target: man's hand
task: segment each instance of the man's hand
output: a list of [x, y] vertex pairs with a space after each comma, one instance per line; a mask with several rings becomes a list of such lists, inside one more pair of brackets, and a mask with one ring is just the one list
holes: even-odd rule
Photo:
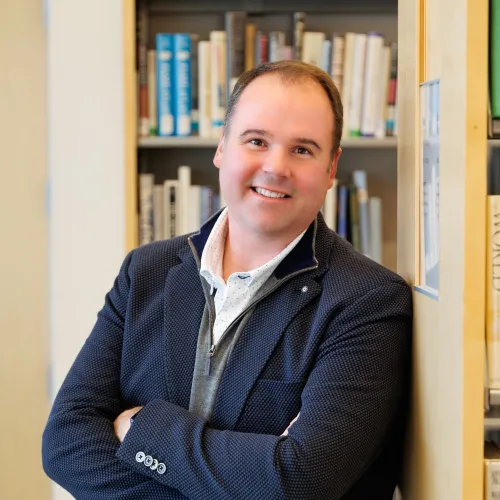
[[300, 415], [300, 411], [299, 413], [292, 421], [287, 428], [283, 433], [282, 436], [284, 436], [288, 435], [288, 432], [292, 425], [296, 422]]
[[125, 438], [125, 437], [131, 426], [130, 419], [133, 415], [143, 408], [142, 406], [140, 406], [127, 410], [123, 412], [115, 419], [114, 424], [114, 432], [121, 444]]

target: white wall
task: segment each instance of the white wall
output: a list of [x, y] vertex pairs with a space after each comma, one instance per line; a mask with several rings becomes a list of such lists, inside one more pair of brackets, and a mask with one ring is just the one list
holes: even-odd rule
[[46, 132], [45, 81], [46, 43], [41, 0], [0, 0], [0, 265], [0, 449], [0, 498], [7, 500], [48, 500], [50, 483], [42, 471], [40, 452], [42, 430], [46, 421], [49, 405], [47, 392], [48, 328], [47, 222], [45, 210], [46, 156]]
[[[122, 0], [48, 0], [48, 111], [50, 199], [49, 265], [50, 287], [50, 319], [52, 382], [52, 398], [60, 386], [74, 359], [94, 324], [97, 312], [102, 306], [105, 294], [111, 287], [125, 253], [124, 150], [125, 146], [124, 125], [123, 13]], [[72, 497], [56, 487], [53, 498], [62, 500]]]

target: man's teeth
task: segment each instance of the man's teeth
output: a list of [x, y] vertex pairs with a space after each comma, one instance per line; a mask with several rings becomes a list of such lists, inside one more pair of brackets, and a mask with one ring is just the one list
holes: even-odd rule
[[264, 196], [272, 198], [283, 198], [287, 195], [284, 194], [271, 191], [261, 188], [257, 187], [256, 186], [255, 191], [258, 193]]

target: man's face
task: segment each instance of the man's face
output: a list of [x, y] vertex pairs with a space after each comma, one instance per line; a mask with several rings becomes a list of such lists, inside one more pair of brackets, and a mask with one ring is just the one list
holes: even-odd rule
[[290, 241], [308, 227], [322, 206], [327, 190], [332, 186], [340, 150], [332, 161], [331, 155], [334, 122], [330, 103], [324, 91], [316, 82], [310, 81], [284, 84], [279, 76], [271, 74], [258, 77], [244, 90], [236, 106], [229, 131], [225, 131], [225, 139], [221, 141], [214, 158], [214, 165], [220, 169], [220, 181], [222, 193], [229, 209], [230, 227], [237, 224], [240, 229], [267, 237], [280, 238]]

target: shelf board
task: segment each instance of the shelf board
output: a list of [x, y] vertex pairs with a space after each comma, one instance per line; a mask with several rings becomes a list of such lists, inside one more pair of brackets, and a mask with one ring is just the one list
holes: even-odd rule
[[[216, 148], [218, 143], [218, 139], [212, 138], [203, 138], [195, 136], [185, 137], [164, 137], [153, 136], [149, 137], [142, 137], [138, 139], [138, 148]], [[341, 141], [341, 147], [344, 149], [353, 149], [364, 148], [375, 149], [384, 148], [397, 149], [397, 137], [390, 137], [382, 139], [362, 138], [349, 138]]]
[[397, 14], [397, 0], [379, 0], [375, 2], [371, 0], [338, 0], [334, 2], [323, 0], [310, 0], [305, 3], [301, 0], [290, 0], [283, 2], [276, 0], [218, 0], [214, 2], [208, 2], [204, 0], [192, 0], [188, 2], [180, 2], [172, 0], [150, 0], [149, 5], [150, 12], [155, 13], [222, 13], [233, 10], [243, 10], [250, 14], [289, 14], [295, 11], [303, 11], [309, 14], [344, 13], [355, 14], [360, 13], [365, 14]]

